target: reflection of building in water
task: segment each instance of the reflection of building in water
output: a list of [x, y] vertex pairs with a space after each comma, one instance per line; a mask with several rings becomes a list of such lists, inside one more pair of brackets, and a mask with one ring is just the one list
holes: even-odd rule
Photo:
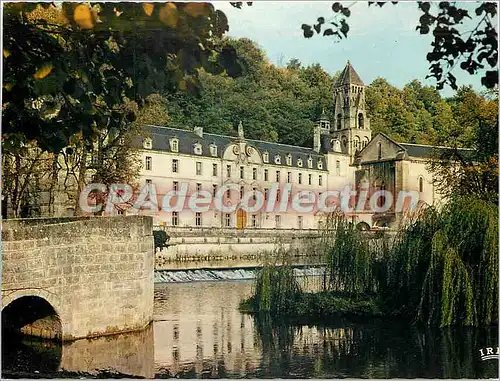
[[[156, 317], [155, 328], [155, 360], [158, 367], [167, 369], [172, 374], [194, 370], [197, 374], [211, 372], [218, 374], [222, 371], [228, 371], [234, 374], [245, 374], [257, 366], [259, 355], [255, 350], [253, 320], [249, 315], [243, 315], [238, 312], [237, 307], [240, 300], [247, 295], [240, 292], [226, 292], [225, 289], [232, 287], [231, 283], [223, 283], [166, 285], [163, 290], [168, 298], [164, 301], [157, 301], [159, 316]], [[243, 292], [250, 291], [250, 283]]]
[[[255, 373], [262, 365], [265, 345], [257, 333], [253, 317], [238, 312], [238, 303], [251, 292], [251, 282], [201, 282], [199, 283], [169, 284], [157, 285], [155, 307], [155, 354], [156, 372], [163, 373], [167, 370], [172, 376], [182, 374], [222, 377], [227, 373], [236, 376], [243, 376]], [[353, 334], [352, 328], [325, 329], [305, 326], [294, 330], [290, 342], [290, 349], [303, 355], [318, 356], [325, 351], [323, 344], [328, 342], [328, 353], [350, 351]], [[283, 349], [276, 348], [277, 354]], [[271, 335], [276, 335], [274, 330]]]
[[148, 378], [154, 378], [153, 326], [151, 325], [144, 330], [123, 334], [104, 336], [93, 339], [83, 339], [63, 344], [60, 370], [79, 372], [92, 373], [101, 370], [113, 371], [132, 376], [138, 376]]

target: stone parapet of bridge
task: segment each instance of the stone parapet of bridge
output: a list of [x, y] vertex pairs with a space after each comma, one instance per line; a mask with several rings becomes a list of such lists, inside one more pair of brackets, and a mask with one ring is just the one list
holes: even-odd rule
[[152, 218], [143, 216], [112, 217], [62, 218], [7, 220], [2, 221], [2, 311], [10, 304], [23, 297], [40, 297], [53, 307], [61, 323], [61, 339], [66, 340], [139, 330], [147, 326], [153, 319], [154, 274], [154, 244], [152, 232]]

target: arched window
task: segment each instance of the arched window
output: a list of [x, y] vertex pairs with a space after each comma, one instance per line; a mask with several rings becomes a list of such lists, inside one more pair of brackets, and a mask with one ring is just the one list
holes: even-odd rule
[[341, 114], [337, 114], [337, 130], [341, 130], [341, 119], [342, 115]]
[[378, 144], [378, 159], [380, 160], [382, 157], [382, 146], [380, 142]]
[[364, 127], [364, 117], [362, 113], [359, 113], [358, 116], [358, 128], [363, 129]]
[[418, 183], [419, 188], [419, 192], [423, 192], [423, 177], [419, 177], [419, 185]]

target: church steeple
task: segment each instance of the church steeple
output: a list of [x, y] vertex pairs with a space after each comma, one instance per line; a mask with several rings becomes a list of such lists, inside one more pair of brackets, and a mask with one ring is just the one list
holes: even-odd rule
[[349, 61], [348, 60], [345, 66], [335, 84], [333, 93], [334, 109], [335, 111], [332, 132], [333, 137], [340, 142], [341, 151], [348, 154], [353, 158], [371, 139], [371, 133], [369, 121], [366, 114], [365, 101], [365, 85]]
[[352, 66], [349, 60], [348, 60], [346, 65], [345, 67], [341, 73], [336, 83], [336, 87], [347, 85], [352, 85], [363, 86], [364, 88], [364, 84], [357, 73]]

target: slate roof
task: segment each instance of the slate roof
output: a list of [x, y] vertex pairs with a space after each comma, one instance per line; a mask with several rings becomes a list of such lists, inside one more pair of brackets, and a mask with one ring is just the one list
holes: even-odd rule
[[[405, 149], [409, 157], [428, 158], [434, 158], [445, 157], [449, 156], [449, 153], [453, 152], [453, 149], [449, 147], [436, 146], [426, 145], [407, 143], [397, 143]], [[459, 148], [458, 152], [466, 158], [471, 156], [475, 151], [470, 149]]]
[[[179, 153], [195, 156], [209, 157], [213, 157], [210, 152], [210, 145], [215, 144], [217, 147], [217, 157], [221, 158], [226, 147], [239, 138], [232, 136], [222, 135], [207, 133], [203, 132], [203, 137], [199, 137], [194, 131], [177, 129], [166, 127], [149, 125], [145, 127], [145, 136], [151, 137], [152, 143], [152, 150], [164, 151], [171, 152], [169, 140], [175, 137], [179, 139]], [[299, 158], [302, 158], [303, 164], [302, 168], [309, 169], [307, 161], [310, 156], [313, 160], [313, 165], [311, 169], [319, 170], [317, 165], [318, 160], [322, 160], [323, 164], [322, 171], [327, 171], [327, 161], [324, 155], [316, 152], [311, 148], [274, 143], [250, 139], [244, 139], [247, 143], [258, 150], [262, 154], [267, 151], [269, 154], [269, 164], [285, 167], [295, 167], [300, 168], [297, 164]], [[202, 154], [198, 155], [194, 154], [193, 146], [197, 143], [201, 144], [202, 148]], [[292, 166], [286, 164], [286, 154], [292, 154]], [[281, 157], [281, 164], [275, 164], [274, 157], [279, 154]], [[142, 147], [143, 142], [141, 138], [135, 143]]]
[[336, 86], [341, 86], [351, 84], [357, 85], [364, 86], [364, 84], [357, 73], [352, 66], [349, 61], [348, 61], [345, 67], [341, 73], [336, 83]]

